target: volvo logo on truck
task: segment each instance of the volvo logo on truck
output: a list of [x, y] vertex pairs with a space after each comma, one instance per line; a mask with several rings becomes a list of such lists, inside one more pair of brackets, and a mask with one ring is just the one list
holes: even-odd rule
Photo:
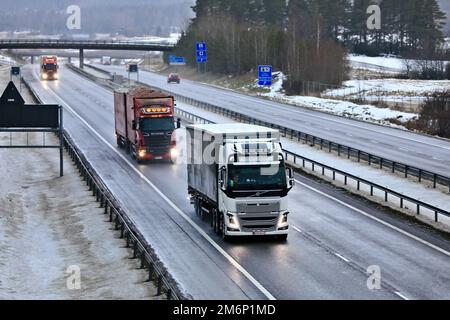
[[187, 164], [188, 190], [197, 215], [202, 216], [209, 215], [214, 230], [225, 239], [235, 236], [275, 236], [283, 240], [287, 238], [289, 226], [288, 219], [287, 195], [294, 185], [293, 169], [286, 167], [280, 142], [280, 136], [279, 131], [259, 126], [242, 124], [209, 124], [187, 126], [187, 150], [188, 160]]

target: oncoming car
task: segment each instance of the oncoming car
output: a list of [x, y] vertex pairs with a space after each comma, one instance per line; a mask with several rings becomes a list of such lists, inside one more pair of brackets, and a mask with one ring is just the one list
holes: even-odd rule
[[179, 74], [175, 73], [170, 73], [168, 77], [167, 83], [168, 81], [168, 83], [172, 83], [174, 82], [179, 84], [181, 80]]

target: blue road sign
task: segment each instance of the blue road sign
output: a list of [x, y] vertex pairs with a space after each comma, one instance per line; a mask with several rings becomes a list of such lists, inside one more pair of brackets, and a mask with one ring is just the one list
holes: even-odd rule
[[169, 56], [169, 64], [172, 65], [184, 65], [186, 64], [185, 59], [184, 57], [178, 57], [176, 56], [173, 55]]
[[196, 61], [199, 63], [203, 63], [207, 62], [207, 47], [205, 42], [197, 42], [196, 45]]
[[258, 68], [258, 84], [261, 86], [271, 86], [272, 84], [272, 66], [268, 65], [260, 65]]

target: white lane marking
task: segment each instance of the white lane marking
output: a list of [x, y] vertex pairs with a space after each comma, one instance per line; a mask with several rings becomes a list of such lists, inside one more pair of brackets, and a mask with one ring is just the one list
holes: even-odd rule
[[293, 225], [290, 226], [295, 230], [300, 233], [303, 233], [303, 231], [297, 227]]
[[[313, 114], [306, 112], [298, 110], [292, 110], [292, 107], [280, 104], [282, 108], [287, 109], [287, 111], [294, 111], [297, 113], [327, 121], [338, 123], [344, 125], [353, 127], [380, 134], [391, 136], [397, 138], [411, 141], [435, 147], [442, 149], [450, 150], [450, 147], [447, 147], [433, 143], [420, 140], [408, 137], [404, 137], [392, 133], [384, 132], [380, 132], [380, 130], [374, 129], [368, 127], [355, 124], [354, 123], [341, 121], [327, 117]], [[258, 101], [255, 101], [256, 97], [250, 97], [243, 94], [239, 94], [239, 98], [254, 102], [261, 104], [266, 104], [272, 107], [275, 102], [267, 102], [262, 99], [258, 99]], [[190, 81], [191, 85], [199, 85], [199, 83], [194, 82]], [[144, 73], [155, 74], [145, 70]], [[231, 90], [235, 95], [236, 91]], [[390, 129], [388, 128], [382, 128], [385, 129]], [[428, 138], [427, 136], [423, 138]], [[307, 105], [306, 103], [303, 104]]]
[[399, 147], [398, 149], [405, 152], [410, 152], [410, 150], [402, 147]]
[[351, 262], [350, 261], [350, 260], [343, 256], [338, 253], [334, 253], [335, 257], [336, 256], [347, 263]]
[[[333, 252], [333, 254], [345, 262], [348, 263], [351, 261], [342, 255], [336, 252]], [[303, 231], [294, 225], [291, 224], [290, 227], [294, 229], [296, 231], [300, 233], [303, 233]]]
[[410, 300], [410, 299], [401, 293], [397, 291], [393, 292], [398, 296], [404, 300]]
[[414, 235], [395, 226], [384, 221], [365, 212], [340, 200], [321, 191], [305, 184], [295, 179], [297, 183], [307, 188], [344, 206], [365, 216], [366, 217], [375, 221], [412, 239], [417, 241], [433, 249], [438, 251], [447, 256], [450, 257], [450, 252], [447, 251], [433, 244]]
[[379, 142], [374, 140], [370, 140], [371, 143], [375, 144], [379, 144]]
[[130, 168], [138, 174], [140, 178], [146, 182], [150, 186], [182, 217], [195, 229], [222, 255], [237, 269], [259, 290], [270, 300], [277, 300], [274, 296], [242, 266], [231, 256], [224, 250], [205, 232], [177, 206], [143, 174], [132, 165], [126, 157], [119, 152], [88, 123], [70, 107], [68, 103], [57, 94], [48, 86], [48, 90], [61, 102], [62, 102], [69, 111], [74, 115], [88, 128], [104, 143], [124, 161], [128, 164]]

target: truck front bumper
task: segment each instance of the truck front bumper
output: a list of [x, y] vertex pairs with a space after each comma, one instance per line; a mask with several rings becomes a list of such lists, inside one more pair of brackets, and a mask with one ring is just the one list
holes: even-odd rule
[[238, 236], [269, 236], [284, 235], [288, 234], [288, 228], [284, 230], [268, 231], [258, 231], [254, 232], [242, 231], [231, 231], [227, 230], [226, 233], [227, 236], [237, 237]]

